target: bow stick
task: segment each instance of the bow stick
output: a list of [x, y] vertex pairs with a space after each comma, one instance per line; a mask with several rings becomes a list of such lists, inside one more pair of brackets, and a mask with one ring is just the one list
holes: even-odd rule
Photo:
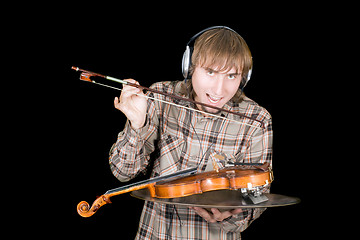
[[[223, 108], [221, 108], [200, 102], [190, 99], [182, 97], [172, 94], [156, 90], [156, 89], [149, 88], [123, 80], [93, 72], [76, 67], [72, 66], [73, 70], [82, 72], [80, 76], [80, 80], [86, 81], [100, 85], [112, 88], [119, 90], [120, 89], [116, 88], [103, 84], [96, 83], [96, 82], [90, 79], [90, 77], [94, 76], [103, 78], [119, 83], [126, 85], [127, 85], [151, 92], [167, 96], [168, 97], [193, 103], [197, 105], [200, 105], [215, 109], [221, 111], [227, 112], [241, 117], [249, 119], [254, 121], [259, 122], [261, 127], [264, 127], [264, 123], [256, 118], [247, 116], [241, 113], [234, 112]], [[186, 107], [165, 101], [163, 101], [163, 102], [181, 107], [187, 108]], [[162, 101], [155, 98], [147, 97], [154, 100]], [[218, 117], [217, 115], [210, 114], [206, 112], [206, 114]], [[190, 109], [199, 112], [205, 112], [198, 110], [194, 109]], [[244, 123], [243, 124], [252, 126], [257, 127], [257, 126], [252, 125]]]

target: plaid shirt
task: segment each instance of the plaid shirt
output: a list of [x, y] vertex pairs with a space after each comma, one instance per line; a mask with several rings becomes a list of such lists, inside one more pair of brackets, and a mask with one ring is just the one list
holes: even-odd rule
[[[271, 117], [269, 113], [249, 98], [245, 97], [240, 103], [229, 102], [225, 104], [224, 108], [250, 116], [264, 122], [265, 129], [258, 128], [214, 117], [206, 117], [199, 113], [149, 99], [146, 123], [141, 129], [133, 130], [128, 121], [123, 131], [119, 133], [117, 141], [111, 149], [109, 161], [112, 172], [120, 181], [127, 181], [133, 178], [140, 172], [145, 171], [150, 159], [150, 154], [155, 150], [159, 151], [159, 157], [155, 160], [151, 177], [170, 174], [191, 167], [196, 167], [201, 171], [208, 171], [213, 170], [212, 162], [217, 154], [225, 157], [225, 161], [214, 161], [222, 168], [234, 162], [257, 163], [272, 162], [272, 128]], [[189, 240], [196, 239], [240, 239], [240, 232], [246, 229], [252, 221], [259, 217], [265, 209], [259, 208], [245, 209], [237, 217], [233, 216], [221, 222], [209, 223], [189, 208], [177, 205], [170, 205], [145, 201], [140, 221], [136, 239], [185, 239]], [[177, 82], [162, 82], [153, 84], [152, 88], [165, 92], [178, 94], [183, 81]], [[191, 107], [196, 107], [191, 103], [179, 100], [174, 100], [160, 94], [146, 93], [149, 95], [164, 100]], [[260, 123], [224, 112], [219, 114], [227, 118], [246, 122], [258, 126]]]

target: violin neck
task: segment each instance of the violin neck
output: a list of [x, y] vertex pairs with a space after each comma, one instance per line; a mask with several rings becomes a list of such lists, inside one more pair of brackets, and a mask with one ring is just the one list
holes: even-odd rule
[[77, 213], [83, 217], [89, 217], [93, 215], [100, 207], [106, 204], [111, 203], [110, 197], [137, 190], [148, 188], [153, 198], [155, 195], [155, 189], [154, 187], [155, 183], [164, 180], [171, 180], [183, 177], [197, 172], [197, 168], [190, 168], [171, 174], [165, 176], [161, 176], [131, 184], [121, 187], [113, 189], [108, 191], [103, 195], [97, 198], [91, 206], [85, 201], [80, 202], [77, 206]]
[[197, 168], [187, 168], [189, 169], [182, 170], [172, 174], [157, 177], [146, 180], [141, 181], [117, 188], [109, 190], [105, 193], [105, 195], [109, 195], [109, 197], [138, 190], [149, 187], [150, 186], [157, 182], [164, 180], [174, 180], [197, 172]]

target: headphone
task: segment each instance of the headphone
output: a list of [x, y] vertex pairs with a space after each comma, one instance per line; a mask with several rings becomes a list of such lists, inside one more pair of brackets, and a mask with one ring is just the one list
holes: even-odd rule
[[[188, 41], [185, 52], [184, 52], [182, 60], [182, 73], [185, 79], [185, 81], [190, 78], [189, 70], [190, 70], [191, 63], [191, 59], [194, 47], [193, 44], [197, 38], [199, 36], [205, 32], [209, 30], [220, 28], [221, 29], [226, 29], [231, 31], [237, 34], [242, 38], [236, 31], [228, 27], [224, 26], [212, 26], [201, 31], [196, 34]], [[247, 76], [242, 77], [246, 80], [245, 81], [243, 85], [242, 83], [241, 89], [243, 89], [247, 84], [250, 79], [252, 72], [252, 70], [253, 66], [252, 65], [248, 72]]]

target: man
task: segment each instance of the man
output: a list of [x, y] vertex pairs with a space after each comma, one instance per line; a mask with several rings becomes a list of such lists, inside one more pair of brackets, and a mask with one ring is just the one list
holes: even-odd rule
[[[259, 128], [259, 123], [230, 113], [180, 100], [175, 100], [160, 94], [146, 93], [152, 97], [203, 111], [197, 112], [145, 98], [143, 92], [137, 88], [125, 85], [119, 99], [115, 97], [114, 106], [124, 113], [128, 119], [123, 131], [119, 133], [117, 142], [112, 147], [109, 160], [112, 172], [121, 181], [128, 181], [147, 168], [152, 152], [159, 151], [159, 158], [155, 158], [151, 177], [170, 174], [191, 167], [197, 167], [199, 172], [213, 170], [213, 161], [221, 168], [236, 163], [272, 163], [272, 126], [270, 114], [252, 100], [244, 95], [243, 90], [251, 74], [252, 62], [251, 54], [244, 40], [232, 29], [225, 27], [211, 27], [194, 36], [189, 42], [194, 41], [193, 51], [188, 52], [191, 60], [185, 68], [185, 81], [174, 81], [154, 83], [151, 88], [188, 98], [213, 106], [226, 109], [255, 118], [264, 124], [263, 128]], [[199, 207], [187, 207], [149, 202], [145, 201], [136, 239], [240, 239], [240, 232], [246, 229], [252, 221], [259, 217], [264, 210], [260, 208], [248, 209], [236, 209], [229, 211], [222, 211], [212, 207], [211, 212]], [[215, 160], [219, 155], [226, 161]], [[138, 84], [134, 79], [126, 80]]]

